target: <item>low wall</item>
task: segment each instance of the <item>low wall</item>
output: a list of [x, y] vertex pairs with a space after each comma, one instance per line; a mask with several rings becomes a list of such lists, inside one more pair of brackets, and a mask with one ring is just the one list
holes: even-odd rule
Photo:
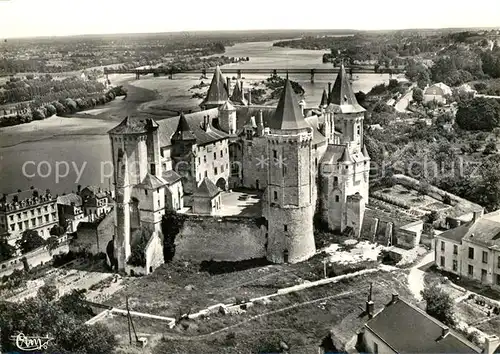
[[420, 220], [415, 222], [405, 225], [395, 230], [396, 242], [397, 246], [410, 249], [416, 247], [420, 243], [423, 227], [423, 221]]
[[174, 259], [204, 261], [239, 261], [265, 257], [266, 253], [265, 247], [266, 237], [266, 230], [264, 226], [260, 226], [257, 218], [239, 217], [187, 216], [183, 226], [180, 232], [176, 237], [175, 242], [175, 254]]

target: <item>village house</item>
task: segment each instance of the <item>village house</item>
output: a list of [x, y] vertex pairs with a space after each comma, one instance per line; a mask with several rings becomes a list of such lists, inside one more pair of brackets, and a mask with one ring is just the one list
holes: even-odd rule
[[10, 244], [14, 245], [17, 239], [19, 239], [24, 231], [29, 230], [37, 231], [40, 236], [45, 239], [50, 238], [50, 230], [53, 226], [58, 224], [58, 214], [56, 204], [56, 198], [50, 194], [49, 190], [45, 191], [33, 187], [24, 191], [18, 190], [17, 192], [9, 194], [4, 194], [0, 201], [0, 235], [6, 236]]
[[466, 223], [456, 228], [448, 230], [436, 236], [435, 243], [435, 263], [438, 268], [448, 272], [480, 282], [482, 284], [498, 288], [500, 289], [500, 210], [482, 216], [479, 212], [474, 213], [472, 221]]
[[74, 193], [69, 194], [60, 196], [57, 197], [57, 207], [60, 221], [64, 220], [67, 224], [66, 232], [71, 233], [76, 232], [78, 224], [82, 221], [87, 221], [87, 217], [84, 215], [82, 199], [80, 196]]
[[452, 95], [452, 91], [450, 87], [443, 83], [437, 83], [427, 87], [424, 91], [424, 103], [426, 103], [432, 101], [445, 104], [446, 102], [446, 96], [448, 96]]

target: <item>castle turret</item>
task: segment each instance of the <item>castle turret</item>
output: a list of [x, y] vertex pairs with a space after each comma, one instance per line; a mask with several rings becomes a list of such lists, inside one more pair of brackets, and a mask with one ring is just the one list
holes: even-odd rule
[[227, 101], [229, 97], [228, 92], [228, 88], [219, 66], [217, 66], [209, 88], [207, 92], [206, 97], [200, 105], [203, 109], [208, 109], [218, 107], [222, 105]]
[[219, 109], [219, 118], [218, 118], [220, 129], [232, 135], [236, 133], [236, 109], [228, 99]]
[[364, 114], [365, 110], [357, 101], [344, 67], [343, 62], [330, 94], [329, 105], [326, 112], [334, 117], [335, 121], [335, 126], [342, 132], [342, 144], [349, 144], [351, 152], [360, 152], [362, 147], [363, 126]]
[[191, 128], [183, 112], [181, 113], [177, 128], [171, 139], [172, 143], [172, 150], [171, 155], [174, 163], [173, 167], [176, 172], [183, 177], [183, 187], [184, 193], [189, 194], [193, 193], [196, 188], [196, 169], [195, 171], [196, 166], [192, 163], [194, 146], [196, 145], [196, 137]]
[[114, 170], [115, 192], [115, 206], [114, 257], [116, 258], [118, 270], [124, 270], [127, 261], [130, 255], [130, 214], [132, 189], [134, 185], [138, 184], [144, 179], [148, 172], [147, 167], [148, 156], [147, 145], [147, 139], [148, 133], [152, 134], [149, 130], [154, 124], [144, 120], [134, 119], [126, 117], [120, 124], [108, 132], [111, 143]]
[[323, 91], [323, 92], [320, 104], [320, 108], [326, 108], [328, 105], [328, 95], [325, 88]]
[[248, 102], [244, 96], [243, 86], [243, 82], [241, 81], [237, 81], [234, 88], [233, 92], [231, 96], [231, 101], [239, 105], [246, 105], [249, 103]]
[[277, 263], [289, 262], [293, 263], [303, 261], [315, 254], [315, 245], [313, 231], [313, 219], [315, 202], [313, 198], [313, 185], [314, 181], [312, 164], [314, 160], [312, 153], [312, 129], [305, 120], [302, 114], [296, 97], [289, 81], [287, 79], [273, 118], [269, 122], [270, 133], [266, 134], [268, 155], [270, 159], [268, 171], [268, 182], [265, 213], [269, 226], [268, 231], [267, 258], [271, 261]]

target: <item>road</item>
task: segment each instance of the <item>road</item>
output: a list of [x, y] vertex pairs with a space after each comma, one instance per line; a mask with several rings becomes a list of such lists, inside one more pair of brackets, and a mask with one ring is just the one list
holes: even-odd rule
[[407, 93], [401, 97], [401, 98], [394, 106], [397, 112], [404, 113], [412, 100], [413, 91], [414, 85], [412, 85]]
[[424, 282], [425, 271], [419, 269], [435, 260], [435, 254], [434, 250], [425, 255], [423, 259], [414, 266], [412, 267], [408, 276], [408, 285], [410, 290], [418, 301], [422, 301], [421, 291], [424, 290], [425, 283]]

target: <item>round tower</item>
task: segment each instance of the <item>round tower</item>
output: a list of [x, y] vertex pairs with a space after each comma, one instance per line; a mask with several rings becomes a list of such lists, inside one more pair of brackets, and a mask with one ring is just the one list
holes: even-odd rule
[[146, 143], [148, 130], [145, 121], [132, 120], [128, 116], [117, 126], [108, 132], [111, 143], [114, 173], [115, 193], [115, 209], [114, 248], [114, 256], [117, 262], [118, 270], [124, 270], [127, 261], [130, 255], [130, 217], [132, 188], [141, 182], [147, 174], [147, 147]]
[[268, 223], [267, 257], [269, 261], [276, 263], [295, 263], [308, 259], [316, 253], [313, 229], [313, 220], [315, 205], [313, 198], [314, 173], [313, 164], [314, 158], [312, 152], [312, 129], [304, 119], [288, 79], [273, 118], [269, 124], [270, 132], [266, 134], [267, 146], [267, 153], [269, 158], [268, 181], [265, 212]]

